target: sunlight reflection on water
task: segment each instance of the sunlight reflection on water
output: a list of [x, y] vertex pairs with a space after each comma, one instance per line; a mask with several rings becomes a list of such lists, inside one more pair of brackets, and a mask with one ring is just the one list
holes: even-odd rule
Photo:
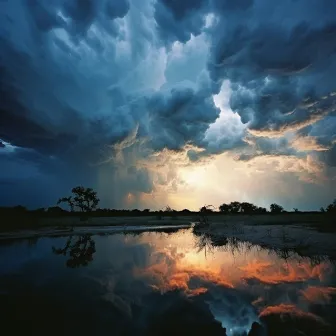
[[[2, 302], [12, 302], [13, 311], [7, 306], [6, 320], [20, 319], [20, 307], [24, 307], [28, 295], [41, 305], [31, 305], [31, 325], [36, 334], [44, 332], [43, 326], [36, 327], [34, 320], [41, 314], [40, 307], [63, 307], [62, 318], [65, 325], [76, 325], [76, 321], [70, 321], [66, 312], [77, 311], [85, 334], [97, 323], [106, 331], [108, 327], [114, 334], [127, 335], [135, 332], [145, 335], [151, 334], [153, 319], [160, 320], [160, 316], [176, 316], [171, 312], [184, 301], [198, 307], [207, 307], [208, 312], [227, 329], [227, 335], [241, 335], [248, 332], [254, 320], [267, 325], [267, 320], [274, 317], [302, 319], [317, 329], [332, 323], [335, 313], [332, 309], [336, 292], [335, 270], [332, 262], [326, 259], [314, 263], [309, 259], [293, 255], [285, 260], [269, 250], [251, 244], [230, 239], [214, 245], [205, 238], [195, 236], [190, 229], [167, 233], [146, 232], [123, 235], [68, 237], [41, 238], [37, 241], [22, 240], [0, 245], [0, 283]], [[102, 315], [109, 316], [110, 322], [102, 321]], [[82, 318], [89, 310], [91, 315], [88, 320]], [[53, 312], [59, 316], [59, 309]]]

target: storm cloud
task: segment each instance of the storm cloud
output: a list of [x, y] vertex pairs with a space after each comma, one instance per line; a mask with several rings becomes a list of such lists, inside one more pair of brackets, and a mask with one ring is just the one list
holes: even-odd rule
[[[276, 5], [264, 0], [219, 1], [215, 0], [174, 1], [170, 0], [70, 0], [28, 0], [1, 1], [0, 8], [0, 124], [1, 204], [21, 203], [32, 207], [49, 205], [76, 184], [90, 185], [98, 189], [104, 206], [126, 207], [128, 194], [137, 200], [132, 206], [143, 206], [143, 194], [152, 195], [159, 186], [183, 183], [177, 176], [174, 165], [195, 165], [229, 151], [239, 160], [249, 161], [258, 156], [288, 156], [303, 159], [308, 155], [321, 163], [329, 179], [333, 182], [335, 162], [336, 96], [335, 76], [336, 72], [336, 20], [334, 14], [336, 4], [331, 0], [316, 1], [288, 0]], [[152, 172], [161, 168], [154, 161], [163, 153], [174, 153], [177, 158], [187, 151], [183, 162], [171, 160], [167, 174]], [[35, 186], [34, 197], [27, 196]]]

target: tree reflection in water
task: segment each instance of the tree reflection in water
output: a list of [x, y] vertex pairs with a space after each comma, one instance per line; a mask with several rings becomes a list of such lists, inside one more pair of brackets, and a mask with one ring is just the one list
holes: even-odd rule
[[87, 235], [75, 236], [71, 236], [68, 238], [64, 248], [58, 248], [52, 247], [53, 254], [68, 256], [66, 263], [67, 267], [74, 268], [83, 266], [87, 266], [93, 259], [93, 255], [96, 251], [95, 245], [95, 241], [92, 239], [92, 235]]

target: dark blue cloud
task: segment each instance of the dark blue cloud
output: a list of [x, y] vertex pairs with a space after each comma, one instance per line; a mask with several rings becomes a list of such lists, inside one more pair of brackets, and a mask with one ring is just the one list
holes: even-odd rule
[[164, 148], [176, 150], [181, 149], [187, 142], [201, 147], [204, 134], [210, 124], [214, 122], [219, 115], [219, 110], [214, 104], [213, 100], [208, 95], [201, 91], [195, 91], [190, 88], [182, 88], [172, 89], [169, 93], [153, 95], [148, 103], [149, 117], [151, 120], [149, 125], [152, 134], [153, 148], [157, 150]]
[[235, 1], [225, 0], [213, 0], [214, 5], [214, 9], [222, 11], [225, 15], [225, 13], [230, 13], [236, 11], [244, 11], [248, 9], [252, 6], [253, 6], [254, 1], [252, 0], [239, 0]]
[[209, 4], [207, 0], [188, 0], [184, 1], [166, 0], [158, 0], [155, 5], [155, 19], [157, 23], [160, 37], [164, 43], [168, 45], [177, 41], [184, 43], [190, 40], [191, 35], [197, 36], [201, 33], [205, 22], [205, 15], [209, 9]]
[[[156, 188], [149, 171], [144, 168], [134, 168], [137, 160], [146, 160], [154, 153], [166, 148], [181, 152], [187, 144], [197, 147], [201, 150], [190, 149], [188, 155], [191, 162], [229, 150], [238, 151], [241, 159], [249, 159], [258, 155], [299, 155], [289, 139], [273, 140], [269, 137], [282, 137], [289, 132], [298, 138], [305, 137], [319, 146], [325, 146], [325, 151], [317, 153], [320, 160], [331, 166], [335, 166], [335, 109], [336, 37], [335, 2], [330, 0], [316, 1], [290, 0], [274, 5], [265, 0], [244, 0], [234, 1], [208, 0], [184, 1], [162, 0], [153, 1], [105, 0], [53, 0], [3, 1], [0, 16], [0, 116], [1, 162], [2, 166], [1, 181], [11, 181], [10, 186], [33, 186], [29, 181], [51, 181], [60, 188], [53, 187], [50, 198], [58, 198], [59, 189], [68, 189], [77, 182], [97, 186], [103, 175], [106, 181], [105, 193], [115, 185], [122, 195], [114, 195], [112, 203], [122, 206], [124, 197], [131, 191], [148, 193]], [[221, 110], [214, 104], [213, 95], [220, 92], [223, 81], [229, 81], [231, 90], [229, 107], [238, 114], [245, 126], [237, 125], [231, 120], [212, 131], [209, 126], [218, 120]], [[116, 146], [126, 139], [137, 130], [131, 142], [118, 149], [122, 162], [114, 156]], [[35, 204], [41, 204], [45, 199], [42, 186], [39, 193], [35, 192]], [[0, 200], [9, 200], [6, 187]], [[246, 141], [247, 132], [253, 133], [253, 140]], [[25, 172], [31, 172], [34, 176], [27, 176]], [[189, 50], [188, 45], [193, 43], [194, 47]]]
[[[222, 15], [213, 29], [213, 36], [214, 40], [210, 64], [210, 71], [215, 82], [226, 78], [232, 83], [233, 91], [231, 98], [231, 108], [241, 116], [244, 123], [249, 123], [249, 129], [265, 134], [290, 129], [298, 129], [335, 110], [335, 97], [330, 94], [336, 89], [331, 77], [335, 73], [336, 31], [336, 22], [329, 12], [335, 9], [335, 3], [330, 1], [300, 1], [292, 2], [286, 1], [280, 6], [272, 7], [264, 1], [257, 1], [253, 4], [249, 1], [242, 1], [240, 11], [232, 11], [232, 17]], [[261, 19], [268, 9], [267, 16]]]
[[110, 19], [121, 18], [125, 16], [129, 10], [130, 6], [129, 0], [120, 1], [116, 1], [110, 0], [108, 1], [106, 1], [106, 13]]
[[47, 32], [53, 28], [57, 27], [61, 27], [64, 23], [62, 19], [57, 13], [54, 6], [54, 3], [52, 2], [48, 4], [38, 0], [27, 0], [26, 3], [26, 8], [28, 16], [27, 19], [32, 21], [32, 25], [34, 25], [36, 29], [40, 31]]
[[324, 153], [320, 154], [321, 157], [329, 166], [336, 167], [336, 146], [335, 141], [334, 143], [330, 149]]

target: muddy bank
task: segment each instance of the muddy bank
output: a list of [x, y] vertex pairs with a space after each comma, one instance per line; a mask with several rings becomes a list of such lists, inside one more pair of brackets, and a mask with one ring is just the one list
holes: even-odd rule
[[[91, 214], [84, 219], [79, 215], [46, 216], [36, 215], [30, 213], [18, 216], [2, 216], [1, 219], [0, 231], [9, 231], [17, 229], [33, 229], [51, 227], [67, 227], [100, 226], [149, 225], [186, 225], [196, 222], [200, 219], [200, 214], [195, 212], [188, 215], [179, 213], [172, 215], [166, 215], [151, 213], [150, 215], [134, 216], [113, 216], [97, 217]], [[317, 228], [318, 230], [325, 231], [325, 230], [332, 231], [336, 229], [335, 220], [330, 214], [322, 213], [286, 213], [275, 215], [269, 213], [258, 215], [231, 214], [211, 213], [206, 215], [210, 222], [215, 224], [222, 225], [230, 224], [235, 225], [287, 225], [285, 226], [299, 225]]]

